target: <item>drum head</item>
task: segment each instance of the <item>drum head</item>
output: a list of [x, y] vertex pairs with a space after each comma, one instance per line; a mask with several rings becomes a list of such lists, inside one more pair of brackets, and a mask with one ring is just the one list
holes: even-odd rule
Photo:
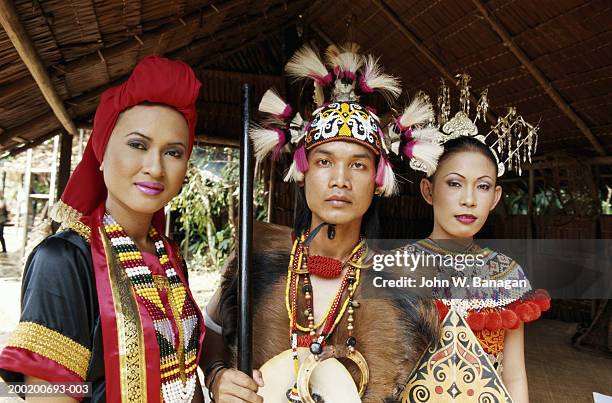
[[[322, 397], [324, 403], [361, 403], [357, 388], [352, 377], [344, 365], [334, 358], [328, 358], [317, 365], [310, 379], [310, 389], [311, 395], [317, 394]], [[267, 361], [260, 369], [263, 376], [265, 386], [259, 389], [258, 394], [263, 397], [265, 403], [287, 403], [286, 392], [292, 388], [296, 381], [296, 377], [294, 369], [291, 350], [287, 350]], [[308, 348], [300, 347], [297, 353], [302, 364], [310, 353]]]

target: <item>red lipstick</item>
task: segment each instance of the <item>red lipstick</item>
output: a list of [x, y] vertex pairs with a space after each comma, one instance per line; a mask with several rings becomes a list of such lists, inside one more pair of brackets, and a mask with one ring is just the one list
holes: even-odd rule
[[475, 220], [476, 222], [477, 217], [473, 215], [469, 214], [463, 214], [461, 215], [456, 215], [455, 218], [460, 222], [467, 225], [472, 224]]

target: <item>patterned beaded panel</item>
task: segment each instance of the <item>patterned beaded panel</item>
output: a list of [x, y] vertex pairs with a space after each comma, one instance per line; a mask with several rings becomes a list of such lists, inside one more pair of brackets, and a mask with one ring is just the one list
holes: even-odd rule
[[115, 255], [131, 282], [134, 291], [146, 308], [153, 322], [160, 351], [160, 374], [163, 400], [167, 402], [190, 402], [194, 394], [197, 380], [197, 356], [199, 344], [199, 320], [193, 302], [188, 298], [186, 290], [175, 269], [171, 264], [162, 237], [152, 228], [149, 235], [154, 242], [159, 262], [165, 272], [168, 290], [168, 298], [171, 305], [172, 315], [178, 330], [176, 335], [168, 312], [160, 297], [159, 291], [160, 281], [155, 279], [145, 262], [140, 251], [124, 230], [108, 213], [104, 218], [104, 230], [111, 242]]
[[452, 309], [444, 320], [440, 339], [437, 345], [429, 348], [425, 353], [412, 375], [402, 395], [402, 403], [429, 402], [444, 402], [451, 401], [461, 403], [481, 402], [500, 403], [511, 403], [512, 401], [496, 370], [475, 336], [463, 318]]
[[365, 107], [353, 102], [335, 102], [323, 107], [316, 113], [308, 131], [305, 142], [306, 149], [309, 150], [318, 145], [333, 140], [338, 140], [344, 138], [351, 141], [354, 141], [365, 146], [374, 152], [377, 156], [381, 154], [381, 149], [380, 129], [376, 118]]

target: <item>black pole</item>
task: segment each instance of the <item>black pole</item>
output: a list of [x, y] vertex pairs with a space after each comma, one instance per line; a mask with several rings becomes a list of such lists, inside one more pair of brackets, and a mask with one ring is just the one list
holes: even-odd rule
[[252, 146], [249, 140], [250, 108], [251, 88], [250, 84], [243, 84], [242, 91], [242, 129], [240, 153], [240, 184], [239, 241], [238, 269], [239, 273], [238, 294], [238, 304], [239, 308], [238, 321], [238, 352], [237, 361], [238, 369], [251, 377], [252, 371], [252, 325], [251, 304], [250, 267], [252, 260], [253, 190], [253, 167], [251, 162]]

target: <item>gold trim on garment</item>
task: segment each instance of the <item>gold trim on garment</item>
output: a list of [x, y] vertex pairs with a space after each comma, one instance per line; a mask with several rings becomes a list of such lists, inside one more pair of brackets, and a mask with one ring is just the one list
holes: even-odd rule
[[49, 359], [75, 373], [83, 380], [86, 378], [91, 356], [91, 351], [81, 344], [54, 330], [39, 324], [31, 322], [20, 322], [6, 346], [25, 349]]
[[116, 262], [112, 247], [101, 226], [99, 229], [102, 242], [104, 247], [108, 269], [109, 280], [111, 287], [116, 320], [119, 357], [120, 365], [120, 379], [122, 402], [147, 402], [147, 377], [145, 355], [145, 344], [143, 330], [137, 302], [129, 278]]
[[55, 221], [61, 223], [60, 230], [67, 228], [73, 223], [79, 221], [83, 214], [77, 210], [64, 202], [60, 199], [54, 204], [50, 213], [50, 217]]
[[85, 224], [80, 221], [76, 221], [71, 223], [66, 227], [68, 228], [75, 232], [83, 238], [86, 242], [90, 243], [91, 241], [91, 228]]

